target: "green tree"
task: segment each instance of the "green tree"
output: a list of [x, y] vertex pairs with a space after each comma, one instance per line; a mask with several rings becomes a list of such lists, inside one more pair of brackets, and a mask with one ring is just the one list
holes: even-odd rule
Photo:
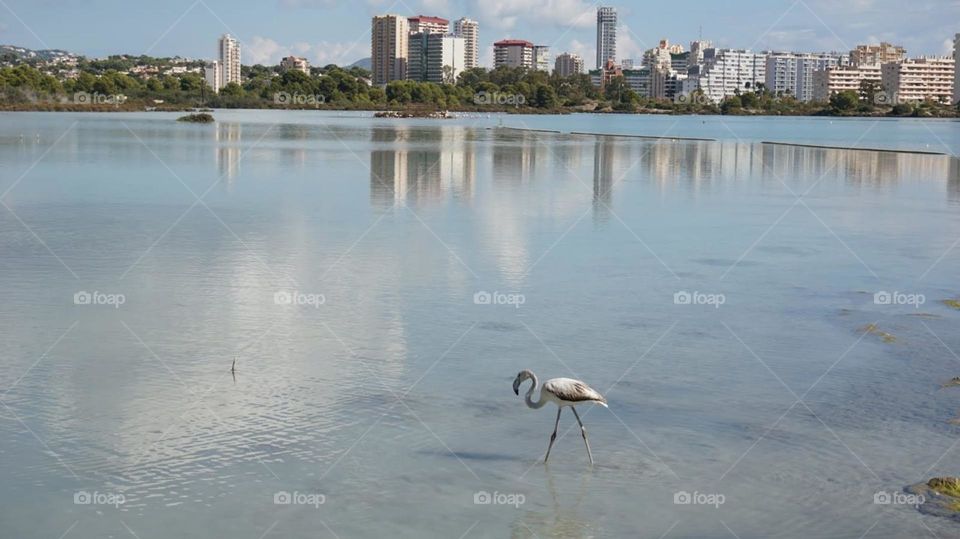
[[855, 110], [859, 103], [859, 96], [856, 91], [851, 90], [848, 90], [833, 94], [830, 98], [830, 104], [832, 109], [836, 112], [840, 113], [849, 112]]

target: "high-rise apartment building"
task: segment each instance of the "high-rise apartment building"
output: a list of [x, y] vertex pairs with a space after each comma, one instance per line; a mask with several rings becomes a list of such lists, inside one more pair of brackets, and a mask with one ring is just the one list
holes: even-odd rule
[[449, 21], [444, 18], [420, 15], [408, 18], [409, 33], [428, 33], [445, 34], [449, 33]]
[[224, 85], [222, 79], [223, 71], [219, 60], [215, 60], [205, 67], [204, 74], [206, 83], [217, 93]]
[[864, 82], [868, 82], [878, 87], [882, 84], [881, 69], [880, 65], [872, 64], [868, 64], [857, 67], [851, 66], [839, 66], [813, 72], [814, 87], [813, 92], [813, 101], [820, 102], [828, 102], [832, 95], [845, 91], [854, 91], [860, 93]]
[[460, 37], [431, 32], [422, 32], [409, 35], [408, 63], [407, 78], [413, 80], [431, 82], [439, 84], [454, 84], [457, 78], [465, 68], [465, 39]]
[[401, 80], [406, 78], [409, 33], [409, 23], [406, 17], [398, 15], [380, 15], [372, 18], [371, 37], [371, 64], [373, 81], [374, 85], [385, 85], [392, 80]]
[[238, 41], [229, 34], [225, 34], [218, 40], [218, 59], [205, 68], [205, 78], [208, 84], [217, 92], [229, 83], [242, 84], [240, 46]]
[[545, 45], [535, 45], [534, 47], [533, 66], [535, 70], [550, 72], [550, 47]]
[[906, 59], [906, 50], [901, 46], [894, 45], [884, 42], [877, 45], [859, 45], [854, 49], [850, 51], [850, 61], [852, 66], [871, 65], [878, 65], [888, 63], [894, 63]]
[[682, 84], [685, 92], [692, 89], [699, 89], [713, 102], [718, 103], [727, 97], [742, 93], [755, 91], [759, 84], [765, 83], [765, 72], [766, 66], [765, 55], [747, 50], [721, 49], [710, 48], [704, 51], [704, 65], [699, 75], [695, 77], [691, 76], [689, 82]]
[[886, 63], [882, 65], [882, 85], [891, 103], [898, 103], [915, 101], [932, 100], [944, 103], [952, 102], [954, 95], [955, 62], [953, 58], [944, 57], [942, 58], [915, 58], [893, 63]]
[[616, 61], [617, 53], [617, 13], [616, 8], [610, 7], [599, 7], [597, 11], [596, 42], [596, 68], [601, 69], [605, 66], [607, 60], [612, 60]]
[[583, 73], [584, 67], [584, 61], [582, 57], [576, 54], [566, 52], [557, 56], [555, 62], [554, 72], [557, 76], [566, 77]]
[[464, 65], [465, 69], [471, 69], [479, 66], [479, 27], [478, 22], [467, 18], [461, 18], [454, 23], [454, 35], [464, 38], [465, 50], [465, 58]]
[[494, 43], [494, 67], [506, 66], [509, 67], [521, 67], [531, 69], [534, 67], [534, 44], [528, 41], [513, 39], [503, 40]]
[[840, 65], [843, 61], [841, 53], [803, 53], [776, 52], [766, 55], [765, 76], [765, 88], [776, 95], [791, 95], [800, 101], [807, 102], [814, 100], [814, 72], [821, 71]]

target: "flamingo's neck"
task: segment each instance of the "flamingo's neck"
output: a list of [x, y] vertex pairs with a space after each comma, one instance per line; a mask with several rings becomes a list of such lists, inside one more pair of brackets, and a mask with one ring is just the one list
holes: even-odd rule
[[532, 396], [538, 385], [537, 375], [531, 374], [532, 384], [526, 394], [525, 399], [526, 404], [529, 408], [538, 409], [544, 406], [547, 402], [544, 396], [541, 388], [540, 397], [538, 401], [533, 401]]

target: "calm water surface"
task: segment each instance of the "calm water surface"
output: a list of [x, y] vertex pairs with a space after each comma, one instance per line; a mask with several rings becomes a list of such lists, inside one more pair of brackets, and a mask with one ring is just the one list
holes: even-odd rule
[[[770, 146], [768, 140], [957, 153], [960, 149], [960, 123], [944, 121], [637, 117], [467, 117], [445, 122], [375, 120], [362, 113], [218, 111], [216, 125], [182, 125], [166, 114], [1, 114], [0, 126], [0, 334], [5, 345], [0, 370], [0, 524], [3, 537], [651, 537], [960, 537], [959, 525], [919, 514], [912, 506], [874, 504], [874, 494], [960, 470], [959, 427], [947, 423], [960, 411], [960, 393], [939, 386], [960, 372], [960, 313], [941, 302], [960, 296], [960, 164], [952, 157]], [[549, 466], [541, 465], [555, 411], [527, 409], [509, 386], [522, 367], [542, 377], [579, 377], [607, 395], [611, 409], [582, 408], [597, 465], [591, 469], [568, 411]], [[575, 131], [717, 138], [717, 143], [571, 135]], [[877, 305], [873, 294], [884, 291], [924, 296], [923, 305]], [[673, 503], [681, 492], [722, 496], [723, 505]], [[522, 299], [522, 305], [475, 303], [486, 292]], [[482, 492], [516, 503], [475, 504]]]

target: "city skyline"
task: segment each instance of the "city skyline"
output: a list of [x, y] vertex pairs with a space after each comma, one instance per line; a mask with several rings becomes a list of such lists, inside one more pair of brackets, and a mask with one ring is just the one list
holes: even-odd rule
[[[480, 66], [493, 64], [493, 43], [503, 39], [524, 39], [551, 47], [555, 54], [569, 52], [595, 59], [596, 5], [576, 0], [551, 0], [540, 2], [427, 1], [391, 4], [370, 1], [359, 6], [333, 0], [280, 0], [275, 3], [242, 5], [218, 0], [170, 5], [146, 5], [138, 12], [142, 19], [153, 21], [155, 28], [125, 23], [107, 26], [124, 12], [114, 0], [98, 3], [96, 8], [71, 1], [52, 1], [38, 4], [17, 0], [0, 9], [0, 43], [33, 48], [54, 48], [94, 57], [122, 54], [211, 58], [209, 32], [234, 34], [244, 48], [244, 64], [275, 64], [288, 55], [304, 56], [314, 65], [338, 64], [346, 65], [370, 56], [370, 17], [389, 12], [411, 17], [420, 14], [455, 20], [464, 16], [480, 22], [481, 31], [478, 49]], [[736, 12], [707, 2], [693, 1], [683, 17], [672, 16], [669, 6], [645, 8], [643, 15], [635, 5], [604, 3], [618, 10], [617, 59], [638, 59], [662, 38], [685, 44], [702, 36], [720, 47], [786, 51], [845, 51], [860, 43], [892, 42], [904, 45], [912, 56], [952, 55], [952, 37], [957, 30], [950, 25], [960, 16], [960, 6], [956, 2], [924, 0], [915, 3], [910, 11], [889, 17], [889, 12], [899, 6], [888, 0], [865, 0], [849, 6], [835, 6], [824, 0], [770, 4], [748, 0]], [[79, 26], [103, 31], [77, 32]]]

